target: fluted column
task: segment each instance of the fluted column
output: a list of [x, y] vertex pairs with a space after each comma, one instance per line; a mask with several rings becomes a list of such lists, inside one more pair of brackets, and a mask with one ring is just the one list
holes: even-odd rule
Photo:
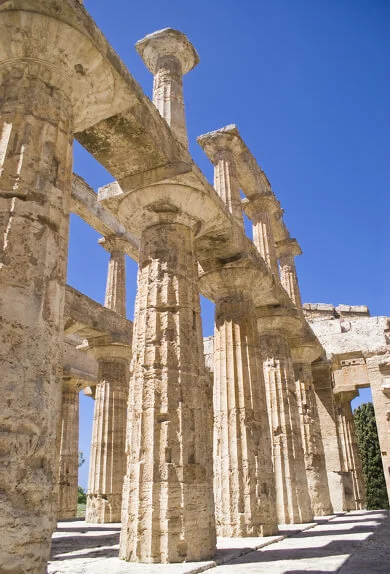
[[350, 474], [344, 478], [347, 482], [345, 486], [353, 505], [347, 509], [356, 510], [364, 508], [365, 504], [365, 493], [362, 469], [361, 460], [358, 450], [354, 420], [350, 402], [358, 393], [354, 391], [352, 392], [344, 392], [335, 394], [338, 431], [340, 439], [340, 447], [342, 466], [342, 472]]
[[184, 105], [182, 76], [190, 71], [199, 62], [199, 58], [194, 47], [181, 32], [168, 28], [149, 35], [136, 44], [136, 48], [149, 70], [154, 75], [153, 94], [153, 102], [162, 116], [168, 123], [179, 141], [187, 148], [188, 144]]
[[[209, 432], [207, 386], [203, 354], [197, 269], [195, 262], [193, 230], [187, 224], [183, 213], [182, 223], [166, 222], [145, 229], [142, 235], [139, 262], [138, 286], [135, 314], [132, 369], [129, 400], [129, 419], [127, 439], [128, 463], [124, 489], [123, 524], [120, 547], [120, 556], [131, 561], [152, 562], [176, 562], [210, 558], [215, 553], [215, 532], [212, 484], [212, 457]], [[167, 219], [166, 213], [160, 217]]]
[[[4, 463], [0, 469], [1, 498], [0, 507], [0, 572], [41, 573], [45, 569], [56, 512], [57, 498], [56, 485], [57, 481], [56, 430], [61, 401], [61, 376], [63, 329], [63, 315], [72, 167], [72, 140], [73, 116], [71, 103], [54, 70], [44, 62], [8, 56], [8, 60], [1, 62], [0, 79], [0, 349], [1, 380], [0, 411], [0, 449]], [[2, 44], [12, 46], [8, 33], [11, 29], [22, 45], [24, 24], [16, 27], [17, 15], [10, 21], [1, 13], [0, 37]]]
[[258, 336], [254, 305], [249, 294], [239, 294], [217, 298], [214, 346], [214, 486], [215, 494], [217, 531], [220, 536], [234, 537], [251, 536], [267, 536], [277, 532], [277, 523], [275, 510], [275, 494], [271, 450], [271, 443], [266, 405], [264, 381], [261, 367], [258, 356]]
[[[90, 340], [90, 346], [98, 359], [98, 381], [95, 392], [95, 402], [86, 513], [86, 521], [91, 523], [120, 522], [121, 518], [122, 490], [126, 466], [126, 456], [125, 449], [129, 369], [131, 354], [130, 347], [114, 344], [101, 346]], [[126, 288], [124, 242], [119, 237], [107, 237], [98, 242], [110, 253], [104, 306], [126, 317]]]
[[59, 435], [59, 479], [58, 512], [57, 510], [58, 519], [63, 519], [74, 518], [77, 514], [78, 488], [78, 452], [79, 430], [79, 388], [77, 379], [63, 379], [61, 416], [60, 420]]
[[315, 394], [313, 388], [313, 384], [311, 364], [307, 362], [295, 362], [294, 367], [298, 407], [299, 408], [306, 473], [311, 501], [312, 511], [315, 516], [322, 516], [332, 514], [332, 508], [328, 483], [324, 449], [318, 412]]
[[269, 267], [276, 276], [279, 274], [275, 243], [271, 223], [271, 215], [280, 210], [280, 205], [273, 194], [259, 195], [242, 201], [244, 211], [251, 220], [253, 224], [253, 241], [260, 254]]
[[286, 336], [282, 330], [269, 332], [261, 330], [260, 345], [260, 351], [263, 363], [265, 381], [273, 451], [273, 460], [276, 488], [276, 494], [277, 516], [280, 523], [289, 523], [310, 522], [313, 517], [308, 489], [303, 449], [292, 359]]
[[277, 255], [279, 259], [280, 273], [280, 278], [282, 285], [296, 306], [300, 309], [302, 308], [302, 304], [294, 257], [301, 254], [302, 252], [296, 239], [290, 238], [277, 242]]
[[130, 354], [130, 347], [112, 344], [108, 346], [92, 347], [98, 361], [98, 382], [96, 386], [89, 475], [86, 514], [86, 521], [92, 523], [101, 523], [120, 522], [121, 518], [122, 490], [126, 464], [125, 445], [129, 370]]
[[214, 165], [214, 187], [217, 192], [240, 227], [244, 227], [240, 189], [237, 174], [236, 162], [234, 153], [236, 140], [239, 134], [235, 125], [231, 125], [220, 130], [197, 137], [197, 141]]

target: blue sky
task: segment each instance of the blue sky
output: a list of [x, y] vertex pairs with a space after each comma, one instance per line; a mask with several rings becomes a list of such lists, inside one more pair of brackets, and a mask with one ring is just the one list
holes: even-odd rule
[[[177, 28], [186, 33], [199, 52], [200, 64], [183, 80], [191, 155], [212, 182], [212, 166], [195, 141], [197, 136], [230, 123], [236, 123], [245, 141], [266, 173], [285, 212], [285, 220], [292, 234], [301, 244], [303, 255], [296, 259], [303, 301], [368, 305], [373, 315], [390, 315], [389, 282], [389, 183], [390, 83], [388, 69], [390, 58], [390, 3], [386, 0], [196, 0], [152, 0], [136, 3], [119, 0], [85, 0], [85, 6], [147, 95], [151, 96], [152, 78], [134, 49], [134, 44], [146, 34], [165, 27]], [[97, 301], [103, 302], [108, 256], [97, 243], [99, 235], [76, 217], [72, 215], [69, 251], [68, 282]], [[79, 146], [75, 145], [74, 170], [86, 179], [95, 190], [113, 178]], [[83, 397], [81, 403], [81, 448], [86, 454], [90, 441], [92, 401]], [[132, 319], [136, 286], [136, 264], [128, 260], [128, 317]], [[213, 306], [205, 300], [202, 307], [205, 335], [213, 334]], [[87, 467], [85, 463], [80, 474], [80, 483], [86, 487]]]

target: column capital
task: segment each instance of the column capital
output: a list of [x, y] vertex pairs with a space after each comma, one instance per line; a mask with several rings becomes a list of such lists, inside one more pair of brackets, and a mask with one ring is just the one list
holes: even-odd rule
[[113, 253], [127, 254], [128, 250], [128, 241], [125, 239], [117, 235], [111, 236], [106, 236], [99, 239], [98, 242], [106, 251], [112, 254]]
[[232, 124], [215, 131], [209, 132], [196, 138], [197, 142], [202, 148], [212, 163], [215, 164], [220, 159], [230, 155], [229, 160], [234, 160], [233, 154], [235, 150], [236, 138], [240, 136], [237, 128], [235, 124]]
[[295, 238], [290, 238], [289, 238], [276, 242], [276, 252], [279, 259], [284, 256], [292, 256], [294, 257], [302, 254], [301, 248], [298, 242]]
[[268, 194], [255, 196], [250, 199], [246, 198], [241, 200], [243, 209], [250, 220], [255, 221], [258, 215], [258, 214], [266, 212], [268, 215], [272, 215], [277, 212], [284, 213], [280, 206], [280, 202], [278, 201], [273, 193]]
[[171, 28], [167, 28], [152, 33], [137, 42], [135, 46], [138, 53], [151, 73], [155, 75], [163, 63], [166, 64], [167, 59], [171, 58], [179, 62], [181, 75], [185, 74], [192, 70], [199, 62], [199, 56], [193, 45], [183, 33], [177, 30]]

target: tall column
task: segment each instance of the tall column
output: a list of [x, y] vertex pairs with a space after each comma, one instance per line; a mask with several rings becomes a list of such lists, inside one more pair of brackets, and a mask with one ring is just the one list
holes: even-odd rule
[[340, 439], [342, 468], [343, 472], [349, 474], [351, 484], [346, 484], [345, 488], [350, 489], [352, 486], [352, 492], [346, 494], [351, 494], [352, 502], [352, 510], [365, 508], [365, 495], [362, 468], [360, 456], [358, 450], [354, 420], [350, 401], [358, 395], [357, 391], [339, 393], [335, 395], [338, 430]]
[[[0, 400], [1, 434], [0, 447], [4, 463], [0, 470], [1, 499], [0, 505], [0, 572], [40, 573], [44, 571], [48, 557], [57, 504], [56, 428], [61, 398], [60, 370], [63, 334], [63, 315], [72, 167], [72, 105], [54, 68], [42, 61], [11, 57], [1, 63], [0, 80], [0, 320], [1, 327], [0, 348], [1, 395]], [[11, 44], [6, 27], [7, 17], [2, 15], [0, 39]], [[22, 44], [23, 24], [17, 29], [9, 25]]]
[[[126, 456], [125, 449], [129, 369], [131, 349], [124, 345], [113, 344], [109, 345], [95, 346], [93, 341], [89, 341], [98, 361], [98, 382], [95, 393], [95, 401], [86, 514], [86, 521], [91, 523], [120, 522], [123, 484], [126, 467]], [[110, 253], [105, 300], [105, 306], [126, 317], [126, 294], [125, 261], [123, 240], [116, 237], [108, 237], [99, 241]]]
[[312, 509], [314, 516], [322, 516], [331, 514], [333, 510], [331, 505], [324, 449], [316, 398], [313, 388], [313, 382], [311, 364], [308, 362], [295, 362], [294, 367], [298, 405], [300, 417], [303, 447], [306, 472]]
[[60, 447], [59, 456], [59, 485], [58, 508], [57, 514], [59, 519], [63, 519], [74, 518], [77, 514], [78, 488], [78, 452], [79, 430], [79, 388], [77, 379], [67, 379], [63, 378], [61, 418], [60, 417], [59, 440]]
[[[210, 442], [208, 385], [204, 362], [197, 265], [194, 248], [195, 233], [201, 213], [206, 222], [208, 210], [203, 196], [180, 179], [127, 195], [126, 211], [137, 211], [138, 232], [141, 236], [137, 293], [135, 313], [132, 368], [129, 398], [129, 416], [126, 445], [128, 457], [123, 495], [122, 526], [120, 545], [120, 557], [127, 560], [145, 562], [177, 562], [208, 559], [214, 555], [216, 546], [212, 470], [212, 450]], [[146, 37], [136, 46], [149, 69], [158, 73], [158, 62], [178, 60], [183, 75], [197, 64], [196, 52], [184, 35], [169, 29]], [[184, 144], [183, 121], [163, 110], [164, 116]], [[174, 94], [168, 91], [166, 97], [175, 100]], [[174, 108], [174, 100], [163, 109]]]
[[[194, 47], [182, 33], [176, 30], [168, 28], [149, 35], [136, 44], [136, 48], [150, 72], [154, 75], [153, 94], [153, 102], [159, 111], [162, 117], [166, 119], [172, 130], [184, 147], [188, 148], [188, 142], [186, 126], [183, 92], [182, 76], [192, 70], [199, 63], [199, 57]], [[176, 51], [180, 42], [180, 52]]]
[[302, 304], [294, 258], [297, 255], [303, 254], [296, 239], [289, 238], [277, 243], [277, 255], [279, 259], [280, 271], [280, 278], [282, 285], [296, 306], [296, 307], [300, 309], [302, 308]]
[[390, 501], [390, 395], [390, 377], [390, 363], [388, 355], [370, 357], [366, 359], [368, 376], [369, 378], [373, 404], [374, 406], [376, 423], [377, 427], [384, 473], [387, 487], [388, 497]]
[[268, 331], [261, 328], [262, 319], [258, 319], [261, 333], [260, 342], [260, 352], [263, 363], [273, 454], [273, 460], [276, 488], [276, 497], [277, 515], [279, 523], [289, 523], [310, 522], [313, 517], [308, 489], [298, 406], [297, 401], [293, 365], [290, 350], [287, 340], [287, 334], [281, 330], [275, 331]]
[[347, 501], [345, 493], [338, 432], [333, 391], [333, 385], [331, 369], [331, 365], [329, 361], [320, 361], [312, 364], [313, 390], [315, 395], [322, 436], [327, 473], [330, 496], [333, 509], [334, 512], [342, 512], [348, 509]]
[[[275, 493], [270, 435], [266, 404], [264, 380], [258, 354], [258, 336], [254, 305], [249, 292], [217, 297], [214, 348], [214, 486], [215, 494], [217, 531], [220, 536], [234, 537], [253, 536], [268, 536], [278, 531], [275, 508]], [[244, 269], [230, 269], [224, 275], [224, 282], [229, 283], [229, 276], [235, 271], [237, 275], [243, 275]]]
[[271, 217], [273, 213], [280, 211], [280, 207], [279, 203], [273, 194], [259, 195], [247, 200], [243, 200], [242, 204], [245, 212], [251, 220], [253, 224], [253, 241], [260, 254], [275, 276], [279, 275], [275, 243], [271, 223]]
[[239, 135], [236, 127], [232, 125], [217, 131], [208, 133], [197, 138], [198, 142], [214, 165], [214, 187], [217, 192], [242, 230], [244, 225], [240, 192], [240, 188], [237, 176], [237, 170], [234, 155], [234, 144], [237, 137]]

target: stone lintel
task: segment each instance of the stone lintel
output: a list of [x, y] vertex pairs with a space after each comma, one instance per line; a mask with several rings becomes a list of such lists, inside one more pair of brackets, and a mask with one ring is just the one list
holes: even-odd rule
[[118, 236], [123, 242], [124, 253], [134, 260], [138, 260], [139, 242], [138, 238], [126, 229], [119, 221], [114, 214], [98, 202], [98, 196], [88, 184], [79, 176], [74, 174], [72, 184], [71, 212], [75, 213], [94, 229], [105, 237], [112, 236]]
[[[67, 284], [65, 296], [65, 333], [70, 332], [77, 332], [78, 335], [84, 338], [107, 337], [111, 337], [113, 342], [125, 345], [131, 345], [133, 323], [111, 310], [101, 305], [68, 285]], [[71, 329], [75, 323], [77, 328]]]
[[335, 387], [333, 390], [333, 394], [338, 396], [339, 400], [342, 402], [349, 402], [358, 396], [359, 394], [358, 390], [354, 388], [341, 388]]
[[285, 255], [290, 255], [294, 257], [302, 254], [302, 251], [298, 242], [295, 238], [290, 237], [283, 240], [276, 242], [276, 251], [279, 259]]
[[181, 70], [183, 75], [192, 70], [199, 62], [199, 56], [193, 45], [183, 33], [177, 30], [170, 28], [167, 28], [151, 33], [136, 43], [136, 49], [149, 71], [155, 75], [159, 67], [159, 61], [165, 57], [173, 57], [179, 61], [181, 65]]

